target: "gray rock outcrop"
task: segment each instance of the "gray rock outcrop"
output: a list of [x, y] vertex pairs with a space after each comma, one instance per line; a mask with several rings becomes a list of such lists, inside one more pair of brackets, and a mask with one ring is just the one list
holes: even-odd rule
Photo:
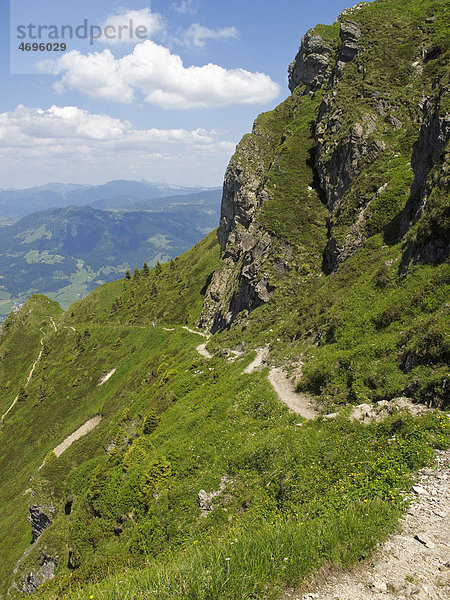
[[311, 30], [303, 36], [300, 48], [296, 57], [289, 66], [289, 89], [292, 93], [300, 84], [305, 86], [304, 94], [319, 89], [331, 75], [331, 69], [333, 53], [333, 49], [323, 41], [323, 39], [315, 31]]
[[358, 52], [359, 48], [359, 44], [358, 43], [361, 36], [361, 29], [358, 23], [350, 21], [345, 21], [341, 23], [340, 34], [341, 43], [336, 63], [333, 74], [335, 78], [342, 75], [345, 64], [353, 60]]
[[213, 502], [214, 498], [219, 497], [223, 493], [225, 489], [228, 484], [232, 484], [232, 480], [228, 478], [225, 474], [220, 481], [219, 489], [208, 493], [204, 489], [200, 490], [197, 496], [197, 502], [201, 510], [201, 516], [207, 516], [209, 512], [213, 510], [214, 506]]
[[[437, 94], [424, 100], [422, 104], [423, 118], [417, 142], [414, 146], [411, 163], [414, 173], [414, 177], [408, 202], [402, 214], [400, 229], [400, 236], [406, 235], [411, 226], [415, 224], [427, 209], [428, 201], [433, 187], [441, 188], [442, 192], [448, 195], [450, 164], [449, 154], [446, 150], [450, 136], [450, 115], [443, 110], [442, 105], [443, 96], [449, 94], [449, 89], [443, 86]], [[448, 259], [450, 252], [450, 241], [443, 222], [442, 227], [436, 226], [431, 239], [424, 238], [415, 240], [408, 248], [403, 263], [418, 262], [430, 263]], [[435, 175], [429, 180], [433, 170]]]
[[29, 505], [30, 516], [28, 518], [32, 528], [32, 542], [34, 543], [40, 536], [46, 528], [50, 526], [52, 522], [47, 512], [52, 513], [55, 511], [53, 506], [46, 507], [41, 505]]
[[[389, 86], [367, 74], [366, 68], [371, 66], [374, 45], [370, 38], [371, 32], [364, 20], [359, 24], [357, 14], [369, 4], [363, 2], [342, 13], [335, 25], [330, 28], [310, 30], [303, 37], [299, 51], [289, 67], [289, 88], [293, 95], [269, 116], [257, 119], [252, 134], [244, 137], [231, 160], [225, 176], [218, 238], [222, 255], [206, 293], [199, 325], [214, 332], [238, 321], [244, 324], [249, 313], [272, 298], [283, 277], [300, 269], [295, 261], [300, 252], [291, 238], [282, 239], [273, 214], [268, 225], [264, 226], [264, 206], [276, 198], [275, 184], [269, 180], [283, 165], [284, 156], [289, 156], [294, 145], [288, 142], [296, 133], [303, 115], [297, 115], [296, 108], [308, 114], [307, 99], [313, 104], [315, 113], [309, 122], [313, 144], [308, 150], [310, 158], [298, 157], [311, 171], [311, 180], [307, 189], [314, 192], [329, 212], [321, 216], [328, 228], [328, 243], [324, 242], [320, 249], [323, 273], [332, 273], [372, 236], [379, 233], [390, 236], [388, 242], [400, 241], [425, 211], [430, 194], [430, 175], [441, 164], [440, 173], [433, 185], [448, 186], [448, 159], [444, 155], [449, 136], [449, 121], [440, 108], [440, 97], [447, 91], [436, 77], [433, 97], [422, 100], [422, 118], [415, 98], [408, 98], [401, 104]], [[449, 241], [438, 222], [430, 239], [418, 238], [406, 244], [404, 262], [435, 262], [449, 256]], [[411, 161], [414, 177], [409, 201], [400, 218], [402, 192], [396, 178], [405, 180], [405, 201], [410, 182], [407, 156], [401, 166], [398, 160], [404, 151], [395, 135], [404, 128], [413, 135], [417, 123], [418, 138]], [[305, 191], [286, 186], [282, 202], [300, 205]], [[436, 52], [422, 50], [423, 61], [435, 59]], [[297, 167], [289, 163], [291, 171], [285, 171], [288, 180]], [[416, 70], [412, 70], [411, 78], [423, 76]], [[387, 206], [385, 215], [382, 206], [384, 201]]]
[[41, 559], [41, 565], [38, 571], [29, 573], [22, 585], [22, 590], [24, 594], [31, 594], [41, 585], [54, 578], [55, 570], [57, 565], [55, 560], [53, 558], [43, 555]]
[[247, 314], [270, 299], [273, 289], [264, 271], [264, 266], [277, 242], [277, 237], [261, 228], [255, 220], [255, 216], [269, 195], [264, 186], [264, 179], [268, 165], [267, 157], [278, 140], [271, 139], [258, 125], [256, 120], [252, 134], [243, 138], [226, 171], [223, 190], [220, 225], [217, 234], [222, 253], [221, 261], [213, 276], [211, 283], [206, 293], [199, 326], [215, 332], [229, 325], [243, 311]]

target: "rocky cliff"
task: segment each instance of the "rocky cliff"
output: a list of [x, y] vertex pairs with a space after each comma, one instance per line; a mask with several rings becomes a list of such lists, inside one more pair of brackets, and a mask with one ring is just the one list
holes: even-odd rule
[[[388, 244], [406, 241], [402, 263], [405, 269], [412, 261], [440, 262], [449, 256], [448, 235], [438, 224], [445, 212], [443, 204], [448, 187], [448, 156], [449, 118], [447, 113], [448, 81], [444, 47], [437, 34], [437, 16], [431, 7], [425, 15], [405, 17], [404, 13], [383, 2], [365, 2], [343, 12], [333, 26], [318, 26], [304, 36], [297, 56], [289, 67], [290, 97], [274, 111], [258, 118], [250, 135], [244, 137], [228, 167], [224, 183], [220, 226], [217, 234], [223, 256], [207, 292], [200, 324], [214, 332], [237, 320], [244, 322], [250, 312], [269, 301], [286, 276], [306, 268], [317, 275], [333, 273], [371, 237], [381, 233]], [[292, 235], [294, 229], [298, 232], [310, 231], [311, 237]], [[294, 156], [292, 151], [296, 145], [304, 148]], [[297, 177], [297, 185], [285, 185]]]

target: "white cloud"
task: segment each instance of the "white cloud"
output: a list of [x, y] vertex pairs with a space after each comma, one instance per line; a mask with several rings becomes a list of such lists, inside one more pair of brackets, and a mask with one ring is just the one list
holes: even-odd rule
[[182, 0], [181, 2], [172, 4], [172, 8], [178, 12], [182, 14], [187, 14], [194, 15], [198, 12], [198, 8], [196, 4], [193, 0]]
[[116, 178], [132, 179], [141, 178], [168, 181], [172, 183], [215, 185], [220, 182], [227, 163], [235, 147], [235, 143], [222, 138], [218, 131], [175, 129], [134, 129], [130, 123], [104, 114], [94, 114], [74, 106], [53, 106], [47, 110], [19, 105], [13, 112], [0, 113], [0, 178], [6, 186], [12, 185], [23, 187], [56, 180], [96, 182]]
[[55, 88], [61, 93], [66, 89], [77, 90], [93, 98], [117, 102], [129, 103], [134, 99], [136, 90], [143, 94], [146, 102], [165, 108], [183, 109], [224, 107], [237, 104], [254, 105], [267, 104], [279, 95], [279, 86], [263, 73], [256, 73], [241, 69], [227, 69], [212, 63], [202, 66], [185, 67], [180, 56], [174, 54], [168, 49], [149, 40], [136, 45], [132, 53], [116, 59], [109, 49], [84, 55], [77, 51], [70, 51], [53, 63], [52, 73], [62, 75]]
[[238, 30], [234, 27], [227, 27], [219, 29], [211, 29], [196, 23], [188, 28], [184, 34], [183, 39], [184, 44], [188, 46], [203, 47], [205, 46], [207, 40], [219, 40], [237, 38], [239, 35]]
[[164, 33], [166, 29], [165, 19], [158, 13], [153, 13], [149, 7], [138, 10], [120, 9], [114, 14], [109, 15], [101, 24], [102, 30], [102, 35], [98, 38], [101, 42], [109, 45], [120, 43], [134, 43], [141, 42], [145, 39], [154, 37], [155, 35]]

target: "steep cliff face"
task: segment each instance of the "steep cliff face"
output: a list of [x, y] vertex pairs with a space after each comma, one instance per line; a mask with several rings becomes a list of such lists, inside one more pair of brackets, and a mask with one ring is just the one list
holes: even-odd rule
[[[242, 140], [225, 175], [221, 219], [218, 235], [223, 257], [207, 292], [200, 325], [215, 331], [222, 329], [237, 319], [244, 320], [250, 311], [267, 302], [289, 274], [297, 273], [305, 264], [316, 275], [332, 273], [372, 236], [382, 233], [387, 243], [398, 242], [408, 236], [408, 248], [402, 262], [442, 260], [448, 256], [448, 239], [434, 228], [429, 240], [423, 231], [413, 235], [411, 231], [428, 211], [432, 222], [436, 221], [433, 196], [441, 196], [448, 180], [448, 162], [444, 156], [450, 130], [442, 99], [448, 94], [448, 72], [445, 68], [444, 52], [437, 40], [433, 3], [423, 7], [423, 14], [408, 13], [401, 3], [361, 3], [343, 13], [333, 26], [318, 26], [304, 36], [297, 56], [289, 67], [289, 88], [292, 95], [272, 113], [261, 116], [255, 123], [253, 133]], [[309, 239], [301, 235], [306, 229], [316, 231]], [[285, 265], [276, 273], [276, 258]], [[328, 240], [321, 235], [326, 226]], [[307, 206], [310, 215], [301, 212]], [[313, 250], [311, 237], [317, 242]]]
[[444, 110], [444, 99], [449, 94], [449, 88], [445, 86], [437, 86], [436, 93], [423, 101], [423, 118], [418, 141], [414, 146], [411, 163], [414, 173], [414, 178], [411, 188], [410, 196], [401, 216], [401, 234], [403, 235], [412, 227], [418, 223], [418, 231], [410, 239], [404, 255], [404, 265], [414, 262], [431, 263], [448, 259], [450, 251], [450, 241], [447, 227], [450, 217], [450, 207], [448, 202], [449, 188], [449, 153], [447, 148], [450, 135], [450, 115]]
[[[273, 289], [264, 270], [264, 265], [271, 255], [278, 240], [276, 236], [259, 226], [255, 218], [268, 195], [264, 184], [272, 153], [278, 141], [271, 135], [267, 134], [255, 124], [253, 134], [243, 139], [226, 172], [224, 184], [220, 225], [218, 231], [218, 238], [222, 253], [220, 266], [215, 272], [206, 296], [200, 324], [215, 331], [228, 325], [243, 311], [248, 312], [268, 301]], [[286, 244], [283, 253], [290, 253]]]

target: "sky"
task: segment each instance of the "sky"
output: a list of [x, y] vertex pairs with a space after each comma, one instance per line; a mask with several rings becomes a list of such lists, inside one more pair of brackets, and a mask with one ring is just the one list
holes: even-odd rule
[[350, 0], [275, 0], [116, 0], [0, 0], [0, 189], [30, 187], [51, 182], [101, 184], [114, 179], [142, 180], [189, 186], [220, 186], [228, 162], [242, 136], [250, 131], [257, 114], [274, 108], [288, 96], [287, 67], [295, 56], [304, 33], [318, 23], [333, 23], [342, 10], [355, 3]]

